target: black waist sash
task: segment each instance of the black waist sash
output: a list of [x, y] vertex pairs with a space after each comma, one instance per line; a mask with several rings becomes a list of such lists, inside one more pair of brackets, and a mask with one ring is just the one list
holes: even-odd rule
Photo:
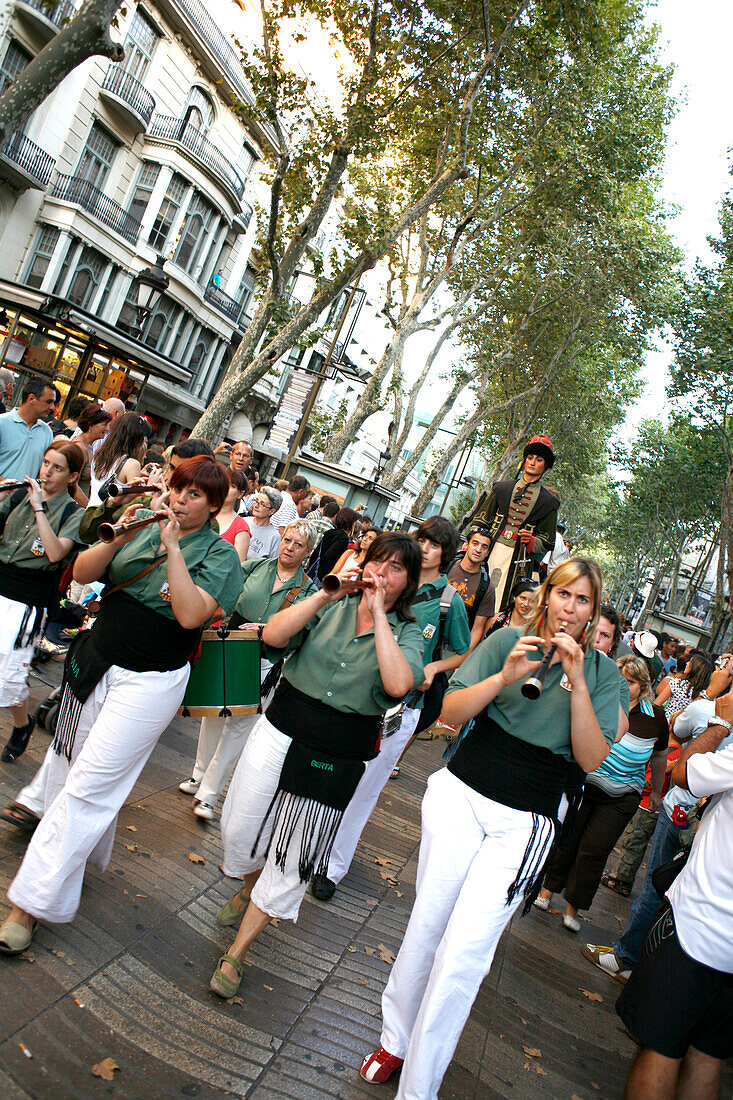
[[53, 603], [56, 593], [59, 574], [57, 569], [49, 570], [18, 567], [12, 564], [0, 562], [0, 594], [9, 600], [33, 606], [47, 608]]
[[308, 882], [314, 873], [327, 873], [331, 850], [344, 813], [365, 771], [364, 761], [375, 756], [382, 715], [364, 715], [340, 711], [298, 690], [283, 676], [266, 713], [269, 722], [292, 740], [284, 760], [276, 791], [266, 813], [251, 852], [254, 859], [269, 820], [272, 819], [272, 828], [264, 853], [265, 859], [274, 841], [276, 866], [285, 871], [289, 847], [297, 830], [301, 829], [298, 865], [300, 882]]
[[315, 698], [303, 693], [282, 676], [272, 700], [266, 711], [267, 718], [279, 731], [308, 747], [347, 759], [365, 761], [373, 758], [381, 724], [381, 715], [366, 715], [350, 712], [342, 712]]
[[[476, 719], [474, 727], [463, 739], [447, 766], [449, 771], [479, 794], [517, 810], [533, 813], [532, 833], [515, 879], [508, 891], [507, 902], [511, 902], [521, 889], [525, 898], [524, 914], [528, 911], [538, 893], [561, 833], [558, 815], [563, 794], [568, 798], [568, 808], [562, 826], [562, 834], [570, 828], [581, 800], [585, 775], [577, 764], [543, 747], [531, 744], [506, 732], [483, 711]], [[539, 818], [549, 819], [550, 828], [546, 835]]]
[[124, 592], [117, 592], [103, 599], [92, 629], [79, 632], [69, 648], [64, 667], [61, 700], [53, 745], [55, 753], [64, 755], [70, 760], [81, 710], [84, 703], [111, 666], [116, 665], [134, 672], [171, 671], [181, 668], [197, 647], [201, 630], [184, 628], [176, 621], [153, 610]]

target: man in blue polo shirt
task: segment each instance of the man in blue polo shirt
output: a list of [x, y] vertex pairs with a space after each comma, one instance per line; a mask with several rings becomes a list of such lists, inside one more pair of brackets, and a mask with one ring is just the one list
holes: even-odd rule
[[56, 398], [56, 390], [50, 382], [37, 378], [31, 378], [23, 386], [20, 406], [10, 412], [0, 415], [0, 479], [22, 480], [27, 476], [35, 478], [39, 471], [44, 455], [54, 436], [45, 419], [53, 408]]

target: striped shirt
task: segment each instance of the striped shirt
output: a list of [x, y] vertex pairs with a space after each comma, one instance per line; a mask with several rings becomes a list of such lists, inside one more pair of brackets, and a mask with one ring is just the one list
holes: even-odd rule
[[610, 795], [620, 795], [633, 791], [643, 792], [647, 763], [654, 752], [666, 750], [669, 742], [668, 726], [661, 707], [643, 701], [629, 713], [629, 731], [613, 745], [607, 757], [595, 771], [588, 774], [586, 781], [600, 788]]

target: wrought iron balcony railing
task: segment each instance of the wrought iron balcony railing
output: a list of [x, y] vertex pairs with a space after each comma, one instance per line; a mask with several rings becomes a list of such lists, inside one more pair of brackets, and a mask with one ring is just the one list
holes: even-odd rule
[[210, 173], [214, 179], [224, 183], [237, 199], [241, 199], [246, 185], [235, 169], [215, 145], [187, 120], [165, 115], [157, 114], [148, 130], [148, 138], [173, 142]]
[[223, 291], [213, 283], [209, 283], [204, 292], [204, 298], [235, 323], [238, 322], [241, 306], [237, 301]]
[[102, 85], [103, 90], [108, 91], [122, 100], [137, 114], [147, 127], [152, 117], [156, 101], [149, 91], [134, 77], [117, 63], [111, 63]]
[[245, 104], [254, 105], [254, 97], [244, 77], [241, 57], [220, 29], [211, 14], [200, 0], [177, 0], [177, 4], [189, 20], [201, 33], [204, 43], [215, 57], [238, 96]]
[[22, 2], [38, 11], [59, 28], [68, 20], [73, 18], [77, 11], [77, 4], [72, 0], [61, 0], [57, 3], [49, 3], [48, 0], [22, 0]]
[[59, 174], [50, 192], [51, 197], [67, 201], [81, 207], [102, 223], [131, 243], [136, 241], [140, 227], [140, 221], [84, 178]]
[[40, 187], [44, 188], [48, 185], [55, 162], [54, 158], [40, 148], [21, 131], [15, 131], [2, 149], [2, 155], [10, 160], [37, 183]]

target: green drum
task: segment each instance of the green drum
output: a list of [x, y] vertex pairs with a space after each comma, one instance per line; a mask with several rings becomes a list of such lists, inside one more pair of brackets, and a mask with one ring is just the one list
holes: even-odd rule
[[193, 666], [182, 705], [178, 712], [181, 716], [212, 717], [225, 717], [257, 713], [260, 702], [260, 642], [256, 631], [205, 630], [203, 634], [200, 657]]

